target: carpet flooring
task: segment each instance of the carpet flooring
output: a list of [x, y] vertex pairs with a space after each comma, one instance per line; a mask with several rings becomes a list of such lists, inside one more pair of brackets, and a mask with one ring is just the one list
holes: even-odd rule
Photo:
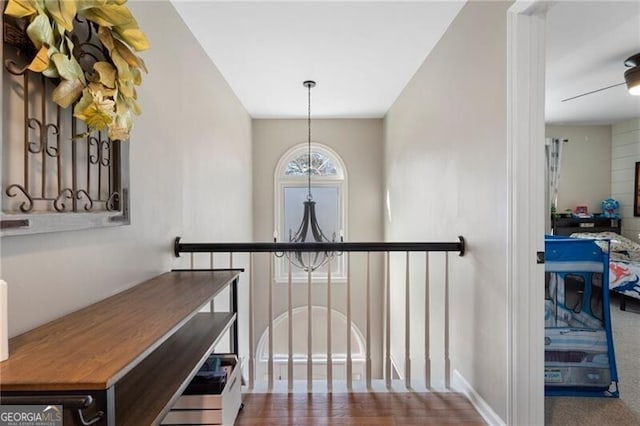
[[545, 397], [545, 424], [555, 426], [568, 426], [572, 425], [589, 426], [635, 426], [640, 425], [640, 301], [627, 302], [627, 311], [619, 311], [619, 297], [612, 293], [611, 310], [614, 345], [619, 381], [620, 399], [605, 398]]

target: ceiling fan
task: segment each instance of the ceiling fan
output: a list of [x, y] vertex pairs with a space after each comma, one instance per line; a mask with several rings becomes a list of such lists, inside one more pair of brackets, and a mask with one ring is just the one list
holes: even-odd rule
[[638, 53], [625, 60], [624, 65], [630, 69], [625, 70], [624, 76], [625, 80], [624, 82], [601, 88], [561, 100], [563, 102], [571, 100], [619, 86], [626, 84], [630, 94], [635, 95], [640, 95], [640, 53]]

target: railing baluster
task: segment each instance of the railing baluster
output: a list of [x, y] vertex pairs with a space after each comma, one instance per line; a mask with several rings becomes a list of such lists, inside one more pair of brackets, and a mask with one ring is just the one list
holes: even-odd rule
[[426, 262], [425, 271], [425, 350], [425, 385], [427, 389], [431, 389], [431, 371], [430, 348], [430, 311], [429, 266], [429, 252], [425, 252], [425, 264]]
[[385, 379], [387, 388], [391, 388], [391, 351], [390, 347], [391, 345], [390, 334], [391, 330], [390, 321], [390, 252], [386, 252], [385, 259], [385, 298], [384, 302], [385, 316]]
[[273, 268], [274, 258], [273, 254], [269, 254], [269, 278], [268, 301], [268, 344], [269, 348], [268, 359], [268, 389], [270, 393], [273, 389], [274, 376], [273, 343], [274, 339], [273, 338]]
[[[210, 269], [214, 269], [215, 268], [214, 263], [214, 256], [213, 252], [211, 253], [210, 254]], [[212, 298], [210, 302], [210, 312], [215, 312], [215, 301], [214, 303], [215, 298]]]
[[310, 392], [312, 391], [313, 370], [312, 361], [312, 294], [311, 290], [312, 282], [312, 272], [311, 268], [308, 268], [307, 275], [307, 314], [308, 319], [307, 340], [307, 391]]
[[331, 281], [331, 270], [332, 258], [327, 265], [327, 357], [326, 355], [327, 363], [327, 388], [328, 392], [331, 392], [333, 388], [333, 381], [332, 346], [331, 342], [332, 338], [332, 320], [331, 289], [332, 285]]
[[[405, 325], [404, 348], [404, 386], [410, 390], [412, 385], [411, 320], [412, 310], [411, 251], [425, 251], [424, 340], [424, 379], [427, 390], [432, 388], [430, 285], [430, 251], [444, 252], [444, 380], [447, 390], [451, 385], [451, 359], [450, 355], [451, 315], [449, 277], [449, 251], [457, 251], [462, 257], [465, 247], [464, 239], [460, 237], [460, 243], [348, 243], [338, 246], [334, 243], [320, 244], [312, 243], [296, 246], [287, 243], [181, 244], [177, 237], [174, 244], [176, 256], [180, 253], [189, 253], [189, 269], [196, 269], [201, 263], [195, 259], [195, 252], [209, 252], [209, 269], [215, 269], [214, 252], [229, 252], [229, 268], [234, 269], [235, 253], [249, 252], [249, 283], [248, 306], [249, 349], [248, 362], [249, 378], [248, 389], [255, 390], [256, 383], [263, 378], [256, 375], [261, 371], [262, 350], [258, 353], [256, 346], [255, 297], [256, 284], [255, 275], [255, 252], [269, 252], [268, 317], [268, 391], [273, 393], [275, 382], [275, 349], [274, 322], [275, 260], [273, 255], [281, 250], [300, 251], [311, 257], [313, 252], [340, 247], [340, 251], [346, 253], [346, 388], [353, 392], [353, 330], [351, 252], [366, 252], [365, 298], [366, 302], [365, 313], [364, 370], [366, 389], [373, 390], [372, 333], [375, 329], [372, 301], [375, 297], [372, 287], [371, 252], [384, 252], [384, 299], [382, 308], [383, 320], [383, 376], [388, 390], [394, 387], [394, 364], [392, 356], [391, 335], [392, 331], [391, 302], [395, 300], [391, 287], [391, 256], [393, 252], [405, 251]], [[333, 392], [333, 339], [332, 320], [334, 291], [333, 285], [333, 259], [327, 264], [326, 315], [326, 362], [327, 392]], [[310, 268], [307, 272], [307, 391], [312, 392], [314, 388], [314, 339], [313, 272]], [[293, 336], [293, 265], [290, 259], [288, 265], [287, 301], [288, 333], [288, 391], [293, 392], [295, 385], [295, 359]], [[214, 304], [212, 299], [210, 311], [214, 311]]]
[[448, 390], [450, 387], [450, 356], [449, 352], [450, 348], [450, 335], [449, 337], [450, 329], [449, 306], [449, 270], [448, 266], [449, 262], [448, 253], [445, 253], [445, 269], [444, 273], [445, 281], [445, 292], [444, 315], [444, 344], [445, 366], [444, 364], [445, 372], [445, 386]]
[[371, 349], [371, 328], [370, 289], [371, 285], [370, 274], [370, 252], [367, 252], [366, 261], [366, 349], [365, 369], [366, 371], [366, 383], [367, 389], [371, 389], [372, 381]]
[[352, 334], [351, 329], [352, 325], [351, 306], [351, 254], [350, 251], [347, 255], [347, 282], [346, 289], [347, 293], [346, 298], [347, 322], [347, 346], [346, 383], [348, 391], [352, 389], [352, 380], [353, 376], [352, 369], [352, 355], [351, 340]]
[[[233, 253], [234, 252], [229, 252], [229, 269], [233, 269], [234, 268]], [[212, 306], [211, 304], [212, 312], [213, 312], [214, 305], [212, 300]]]
[[405, 270], [405, 387], [409, 389], [411, 386], [411, 368], [410, 327], [411, 320], [410, 313], [410, 252], [406, 251]]
[[290, 259], [288, 259], [288, 328], [288, 365], [287, 376], [288, 382], [288, 390], [289, 392], [293, 391], [294, 372], [293, 357], [293, 330], [292, 307], [292, 263]]
[[[249, 388], [251, 391], [254, 387], [255, 381], [255, 372], [254, 337], [254, 288], [255, 284], [254, 273], [254, 253], [250, 253], [249, 262], [249, 339]], [[211, 260], [213, 263], [213, 252], [211, 255]]]

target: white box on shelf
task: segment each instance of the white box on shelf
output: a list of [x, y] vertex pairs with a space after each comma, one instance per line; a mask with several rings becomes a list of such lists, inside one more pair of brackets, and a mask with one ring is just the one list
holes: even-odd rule
[[225, 386], [220, 394], [210, 394], [182, 395], [162, 421], [161, 425], [233, 425], [242, 403], [241, 392], [241, 368], [236, 356], [232, 354], [222, 354], [223, 364], [233, 364], [232, 372], [227, 378]]

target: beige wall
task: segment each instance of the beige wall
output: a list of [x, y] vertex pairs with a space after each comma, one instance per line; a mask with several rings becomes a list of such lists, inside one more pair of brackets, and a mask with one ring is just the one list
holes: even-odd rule
[[616, 124], [612, 127], [611, 176], [611, 196], [620, 202], [621, 210], [623, 235], [635, 241], [640, 241], [640, 218], [634, 217], [634, 197], [635, 162], [640, 161], [640, 118], [630, 120]]
[[605, 199], [610, 197], [611, 189], [611, 126], [567, 126], [547, 125], [546, 130], [546, 138], [554, 137], [570, 139], [563, 146], [562, 158], [558, 196], [558, 212], [568, 209], [574, 210], [577, 205], [586, 205], [590, 213], [601, 212], [601, 202]]
[[[346, 241], [381, 241], [383, 236], [382, 213], [383, 200], [382, 143], [382, 120], [371, 119], [355, 120], [314, 120], [312, 122], [312, 141], [326, 145], [338, 153], [346, 165], [348, 176], [348, 205]], [[307, 140], [307, 120], [253, 120], [254, 241], [269, 241], [273, 239], [274, 225], [274, 172], [278, 161], [289, 148]], [[353, 309], [354, 320], [364, 334], [365, 315], [364, 294], [365, 260], [362, 255], [354, 255], [352, 261]], [[255, 312], [256, 318], [256, 341], [267, 326], [267, 261], [263, 255], [256, 264], [256, 297], [258, 301]], [[381, 277], [383, 264], [375, 254], [372, 258], [372, 286], [373, 312], [381, 312], [382, 290]], [[374, 374], [380, 375], [381, 334], [382, 315], [373, 315], [373, 352]], [[274, 318], [286, 311], [286, 284], [276, 284], [274, 296]], [[346, 288], [344, 284], [334, 284], [332, 299], [336, 310], [345, 313]], [[313, 303], [326, 307], [326, 284], [313, 284]], [[307, 285], [294, 285], [294, 306], [304, 306], [307, 302]]]
[[130, 143], [131, 197], [132, 225], [124, 227], [2, 238], [2, 273], [9, 286], [9, 331], [14, 335], [117, 292], [176, 266], [185, 265], [186, 257], [176, 261], [172, 255], [172, 241], [175, 236], [183, 236], [185, 241], [246, 241], [252, 238], [251, 161], [251, 122], [249, 116], [168, 1], [128, 3], [151, 42], [152, 49], [141, 54], [149, 70], [138, 93], [143, 115], [137, 118]]
[[[452, 368], [458, 371], [501, 418], [506, 419], [508, 390], [507, 347], [507, 222], [506, 65], [506, 13], [510, 2], [468, 2], [404, 90], [385, 118], [385, 182], [389, 204], [385, 224], [386, 240], [456, 241], [459, 234], [467, 238], [469, 250], [465, 257], [450, 255], [451, 357]], [[435, 270], [431, 281], [432, 361], [442, 365], [443, 327], [442, 307], [444, 300], [442, 278], [442, 256], [433, 256]], [[413, 378], [423, 375], [421, 346], [424, 318], [424, 279], [418, 275], [412, 281], [411, 297]], [[403, 267], [393, 262], [393, 331], [404, 329]], [[392, 346], [394, 357], [401, 365], [404, 356], [403, 333], [395, 333]]]

